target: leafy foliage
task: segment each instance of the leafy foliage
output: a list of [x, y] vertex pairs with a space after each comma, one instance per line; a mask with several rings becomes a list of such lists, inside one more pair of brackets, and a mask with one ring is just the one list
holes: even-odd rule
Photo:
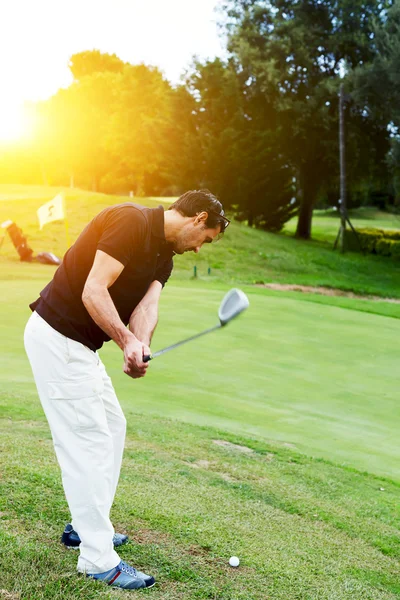
[[75, 81], [79, 81], [84, 77], [93, 75], [97, 73], [111, 72], [116, 73], [122, 72], [125, 63], [114, 54], [102, 53], [98, 50], [91, 50], [82, 52], [72, 55], [69, 65], [70, 69]]
[[[375, 0], [360, 0], [354, 3], [348, 0], [317, 2], [306, 0], [274, 0], [268, 3], [258, 0], [229, 0], [226, 5], [228, 20], [229, 49], [243, 72], [249, 84], [267, 97], [274, 108], [281, 130], [279, 149], [295, 172], [298, 196], [301, 203], [297, 233], [299, 237], [310, 238], [312, 209], [318, 197], [326, 187], [337, 181], [338, 174], [337, 107], [337, 93], [341, 70], [347, 69], [369, 60], [374, 56], [374, 48], [370, 38], [374, 17], [379, 17], [381, 10]], [[354, 105], [347, 115], [348, 129], [354, 139], [348, 148], [356, 151], [349, 156], [349, 163], [361, 166], [365, 177], [365, 164], [357, 149], [371, 147], [371, 137], [367, 134], [373, 129], [386, 140], [388, 136], [384, 126], [374, 123], [370, 124], [361, 110]], [[376, 146], [380, 154], [379, 163], [387, 152], [387, 142]]]
[[209, 187], [238, 218], [252, 226], [278, 232], [290, 218], [298, 214], [297, 237], [310, 238], [313, 207], [336, 205], [339, 196], [338, 149], [338, 87], [344, 74], [351, 92], [346, 105], [346, 154], [349, 207], [373, 202], [392, 205], [395, 189], [400, 190], [400, 146], [393, 130], [399, 120], [399, 103], [400, 9], [398, 3], [387, 12], [392, 0], [378, 3], [374, 0], [300, 0], [228, 0], [223, 7], [230, 59], [194, 62], [180, 85], [172, 86], [155, 67], [127, 64], [115, 55], [93, 50], [73, 54], [69, 63], [74, 82], [47, 101], [36, 104], [37, 128], [34, 140], [3, 153], [0, 165], [0, 181], [68, 185], [112, 193], [143, 195], [177, 195], [190, 188]]

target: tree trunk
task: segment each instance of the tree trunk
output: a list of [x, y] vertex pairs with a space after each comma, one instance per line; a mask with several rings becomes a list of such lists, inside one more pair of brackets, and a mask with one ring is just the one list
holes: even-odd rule
[[307, 200], [303, 199], [300, 206], [299, 211], [298, 221], [296, 231], [296, 238], [307, 239], [307, 240], [311, 238], [312, 215], [313, 209], [312, 205], [309, 201], [309, 197]]
[[340, 158], [340, 214], [341, 222], [339, 240], [339, 247], [341, 252], [344, 253], [346, 248], [346, 218], [347, 214], [346, 191], [346, 174], [345, 151], [345, 137], [344, 114], [344, 89], [342, 83], [340, 87], [339, 106], [339, 136]]
[[302, 239], [311, 239], [312, 220], [313, 208], [316, 200], [317, 190], [313, 180], [313, 174], [309, 175], [305, 175], [299, 180], [303, 182], [301, 189], [301, 199], [297, 226], [296, 231], [296, 237]]

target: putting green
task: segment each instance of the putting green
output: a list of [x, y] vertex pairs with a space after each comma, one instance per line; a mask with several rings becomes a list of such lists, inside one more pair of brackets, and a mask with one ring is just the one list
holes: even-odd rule
[[[398, 395], [398, 341], [400, 334], [400, 320], [325, 304], [300, 301], [294, 296], [249, 290], [250, 310], [226, 328], [155, 359], [145, 380], [135, 381], [122, 374], [122, 352], [112, 343], [106, 345], [101, 354], [131, 425], [135, 419], [135, 413], [154, 414], [291, 444], [302, 452], [379, 474], [399, 478], [397, 441], [400, 422]], [[51, 275], [51, 269], [35, 267], [36, 279], [28, 279], [31, 266], [26, 266], [26, 278], [2, 282], [2, 296], [0, 300], [2, 344], [0, 356], [0, 415], [7, 416], [8, 407], [12, 406], [12, 418], [43, 418], [23, 348], [23, 326], [29, 314], [27, 303], [33, 300]], [[159, 326], [152, 345], [156, 350], [213, 325], [217, 320], [217, 312], [223, 291], [194, 282], [189, 285], [168, 284], [162, 297]]]

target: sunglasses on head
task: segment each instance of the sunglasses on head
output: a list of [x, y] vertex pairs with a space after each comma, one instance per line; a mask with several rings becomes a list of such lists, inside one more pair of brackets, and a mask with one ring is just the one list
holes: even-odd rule
[[224, 211], [223, 208], [219, 214], [219, 212], [210, 210], [209, 212], [219, 217], [220, 219], [219, 223], [221, 226], [221, 233], [223, 233], [231, 222], [229, 219], [224, 216]]

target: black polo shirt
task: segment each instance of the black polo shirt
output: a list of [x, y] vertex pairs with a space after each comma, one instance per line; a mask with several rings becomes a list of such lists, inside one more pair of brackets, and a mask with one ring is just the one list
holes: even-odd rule
[[134, 309], [146, 293], [150, 284], [157, 279], [164, 286], [171, 273], [173, 265], [172, 259], [173, 253], [172, 245], [166, 242], [164, 232], [164, 210], [162, 206], [152, 209], [129, 203], [107, 207], [89, 223], [65, 255], [51, 282], [41, 291], [39, 299], [30, 304], [31, 311], [35, 310], [55, 329], [62, 334], [87, 346], [94, 351], [111, 339], [91, 318], [82, 301], [82, 292], [89, 273], [93, 264], [96, 251], [100, 249], [120, 262], [126, 267], [108, 290], [123, 324], [127, 325]]

